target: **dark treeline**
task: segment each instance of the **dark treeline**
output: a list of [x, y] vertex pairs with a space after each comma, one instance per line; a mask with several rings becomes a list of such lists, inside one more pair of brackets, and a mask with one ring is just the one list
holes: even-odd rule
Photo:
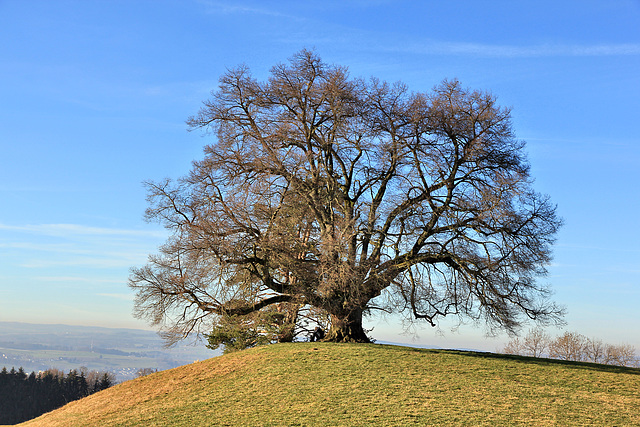
[[108, 372], [90, 371], [84, 367], [79, 370], [72, 370], [67, 374], [56, 369], [51, 369], [38, 373], [26, 374], [23, 368], [7, 370], [5, 366], [0, 372], [0, 424], [15, 424], [29, 420], [62, 406], [69, 402], [85, 397], [91, 394], [107, 388], [114, 384], [115, 376]]

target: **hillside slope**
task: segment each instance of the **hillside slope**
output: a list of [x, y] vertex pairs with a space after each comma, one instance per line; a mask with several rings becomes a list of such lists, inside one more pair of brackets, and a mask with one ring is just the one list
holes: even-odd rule
[[362, 344], [297, 343], [268, 346], [222, 356], [126, 382], [78, 401], [24, 424], [28, 426], [197, 425], [305, 425], [476, 425], [640, 425], [640, 370], [634, 369], [477, 353]]

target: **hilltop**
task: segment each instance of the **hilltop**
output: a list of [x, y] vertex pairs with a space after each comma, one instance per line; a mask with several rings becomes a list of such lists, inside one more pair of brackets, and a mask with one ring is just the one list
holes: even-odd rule
[[268, 425], [272, 426], [293, 425], [438, 425], [640, 425], [640, 369], [471, 352], [426, 349], [370, 344], [297, 343], [266, 346], [213, 358], [123, 383], [78, 401], [24, 424], [29, 426], [182, 425]]

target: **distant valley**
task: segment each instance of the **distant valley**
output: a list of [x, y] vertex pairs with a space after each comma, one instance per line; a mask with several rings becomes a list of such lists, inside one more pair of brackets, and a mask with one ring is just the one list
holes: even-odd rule
[[138, 370], [146, 368], [164, 370], [217, 356], [222, 352], [209, 350], [201, 343], [197, 345], [182, 344], [170, 349], [164, 348], [162, 340], [154, 331], [62, 325], [34, 324], [11, 322], [0, 322], [0, 370], [3, 366], [9, 369], [22, 367], [27, 373], [52, 368], [56, 368], [67, 372], [72, 369], [79, 369], [82, 365], [90, 370], [110, 371], [116, 374], [117, 381], [123, 381], [134, 378]]

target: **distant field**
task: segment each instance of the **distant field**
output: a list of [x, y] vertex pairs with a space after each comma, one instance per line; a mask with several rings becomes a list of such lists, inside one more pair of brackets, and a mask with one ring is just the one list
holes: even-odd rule
[[166, 349], [160, 337], [154, 331], [59, 325], [44, 325], [10, 322], [0, 322], [0, 367], [15, 368], [23, 367], [28, 372], [56, 368], [66, 372], [85, 366], [91, 370], [110, 371], [116, 374], [119, 381], [133, 379], [137, 370], [141, 368], [151, 368], [163, 370], [212, 357], [220, 353], [209, 350], [202, 345], [195, 347], [183, 344], [171, 349]]
[[56, 368], [66, 372], [72, 369], [78, 369], [82, 366], [95, 370], [115, 372], [119, 381], [135, 378], [136, 369], [147, 367], [153, 367], [161, 370], [176, 366], [177, 362], [172, 366], [168, 366], [172, 361], [163, 358], [161, 354], [156, 357], [135, 354], [127, 356], [108, 354], [103, 354], [98, 352], [65, 350], [20, 350], [0, 347], [0, 355], [9, 353], [10, 359], [0, 360], [0, 369], [5, 365], [7, 369], [23, 367], [27, 373], [52, 368]]
[[359, 426], [446, 425], [627, 426], [640, 425], [640, 369], [480, 353], [425, 349], [380, 345], [313, 343], [298, 343], [267, 346], [215, 358], [155, 374], [124, 383], [76, 402], [24, 424], [28, 426], [79, 426], [134, 425], [183, 426], [208, 425], [235, 426]]

